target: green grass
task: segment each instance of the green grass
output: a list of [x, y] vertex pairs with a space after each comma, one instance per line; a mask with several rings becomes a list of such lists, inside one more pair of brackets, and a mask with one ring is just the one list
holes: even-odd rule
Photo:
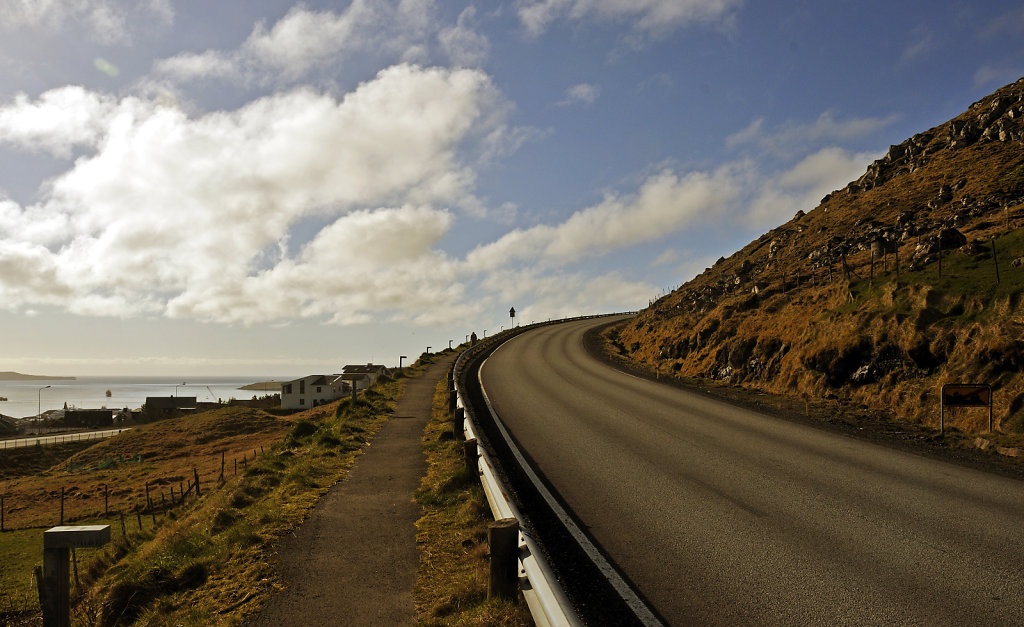
[[[0, 570], [0, 625], [19, 624], [22, 620], [29, 624], [38, 615], [39, 607], [37, 588], [33, 573], [36, 565], [41, 566], [43, 554], [43, 533], [49, 526], [8, 531], [0, 534], [0, 553], [3, 557], [3, 566]], [[123, 551], [124, 547], [152, 537], [154, 526], [151, 516], [142, 516], [140, 529], [139, 518], [134, 516], [125, 516], [125, 530], [127, 534], [122, 533], [120, 517], [102, 517], [76, 521], [77, 525], [109, 525], [111, 529], [111, 543], [101, 548], [78, 549], [75, 553], [80, 581], [89, 582], [96, 577], [89, 575], [96, 572], [97, 564], [101, 568], [117, 553]]]
[[[939, 303], [932, 311], [939, 318], [948, 318], [950, 322], [971, 322], [983, 320], [992, 313], [983, 304], [1002, 298], [1020, 299], [1024, 292], [1024, 268], [1010, 268], [1010, 261], [1024, 255], [1024, 231], [1016, 230], [995, 239], [1000, 271], [999, 283], [996, 282], [995, 264], [991, 254], [991, 242], [983, 242], [987, 251], [977, 255], [967, 255], [958, 251], [944, 252], [942, 274], [940, 278], [937, 260], [917, 272], [903, 271], [898, 277], [892, 271], [874, 278], [857, 279], [850, 282], [850, 290], [854, 298], [833, 310], [837, 314], [847, 314], [862, 308], [868, 303], [879, 303], [887, 292], [892, 293], [894, 303], [884, 309], [892, 315], [911, 315], [916, 307], [910, 302], [911, 288], [930, 288]], [[977, 297], [979, 306], [966, 308], [961, 297]], [[882, 309], [877, 304], [873, 309]]]

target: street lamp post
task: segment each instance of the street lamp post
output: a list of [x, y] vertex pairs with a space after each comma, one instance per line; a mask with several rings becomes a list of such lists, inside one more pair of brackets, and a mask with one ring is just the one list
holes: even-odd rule
[[408, 357], [404, 355], [400, 355], [399, 371], [401, 374], [402, 370], [402, 368], [403, 360]]
[[37, 420], [41, 418], [41, 390], [51, 388], [51, 384], [38, 389], [37, 400]]
[[186, 382], [183, 382], [179, 385], [175, 385], [175, 397], [177, 397], [178, 389], [180, 387], [187, 385]]

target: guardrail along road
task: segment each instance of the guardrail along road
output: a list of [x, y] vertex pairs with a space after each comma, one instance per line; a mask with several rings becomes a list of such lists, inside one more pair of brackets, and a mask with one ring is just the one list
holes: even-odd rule
[[658, 613], [672, 624], [1024, 624], [1024, 483], [906, 453], [728, 405], [705, 396], [629, 376], [588, 356], [581, 341], [585, 330], [608, 319], [573, 322], [529, 331], [503, 345], [484, 364], [480, 376], [496, 413], [578, 519]]

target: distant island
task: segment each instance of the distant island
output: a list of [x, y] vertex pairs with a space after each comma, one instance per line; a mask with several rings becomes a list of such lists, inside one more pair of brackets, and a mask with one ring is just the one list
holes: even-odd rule
[[241, 390], [258, 391], [266, 391], [268, 392], [273, 391], [280, 392], [282, 383], [278, 381], [266, 381], [260, 382], [253, 383], [237, 388]]
[[59, 376], [53, 376], [31, 375], [10, 371], [0, 372], [0, 380], [5, 381], [17, 381], [40, 380], [75, 380], [77, 377]]

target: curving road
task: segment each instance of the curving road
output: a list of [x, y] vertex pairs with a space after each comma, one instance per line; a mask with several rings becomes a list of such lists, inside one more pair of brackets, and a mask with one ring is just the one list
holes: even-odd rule
[[589, 357], [582, 346], [583, 331], [608, 319], [567, 323], [527, 332], [502, 346], [484, 364], [480, 376], [497, 414], [573, 512], [652, 606], [671, 624], [833, 625], [837, 624], [964, 625], [1024, 625], [1024, 483], [917, 456], [748, 411], [700, 395], [629, 376]]

